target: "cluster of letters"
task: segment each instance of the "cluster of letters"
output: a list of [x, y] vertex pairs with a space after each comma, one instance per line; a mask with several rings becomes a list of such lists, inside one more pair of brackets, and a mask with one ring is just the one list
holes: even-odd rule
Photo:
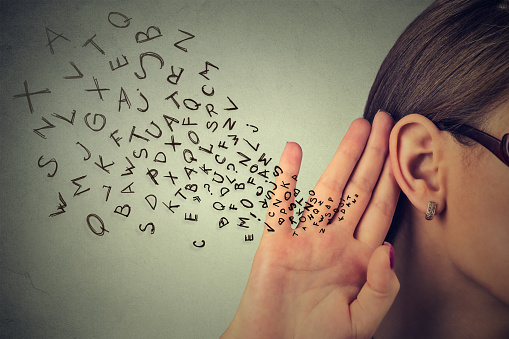
[[[109, 114], [129, 111], [133, 105], [130, 94], [122, 85], [115, 94], [115, 89], [101, 86], [99, 77], [88, 76], [91, 81], [83, 89], [101, 101], [110, 100], [118, 101], [118, 112], [78, 112], [42, 114], [40, 126], [34, 126], [33, 132], [40, 138], [58, 137], [51, 130], [68, 126], [87, 129], [98, 135], [107, 134], [111, 144], [106, 146], [117, 148], [125, 153], [125, 163], [120, 165], [100, 154], [94, 154], [83, 140], [75, 140], [70, 144], [83, 154], [83, 161], [97, 167], [109, 175], [119, 174], [126, 182], [119, 191], [123, 194], [138, 193], [134, 172], [143, 172], [150, 185], [157, 186], [165, 184], [171, 198], [158, 204], [157, 194], [143, 194], [145, 201], [153, 211], [162, 204], [166, 210], [188, 222], [197, 222], [204, 193], [212, 195], [211, 189], [218, 190], [211, 208], [218, 211], [236, 211], [247, 216], [238, 216], [238, 222], [233, 221], [231, 216], [225, 214], [214, 221], [219, 228], [235, 223], [240, 227], [249, 228], [250, 219], [261, 221], [253, 212], [255, 204], [265, 208], [268, 203], [262, 196], [271, 174], [270, 164], [273, 159], [260, 151], [260, 145], [241, 136], [258, 132], [258, 127], [246, 123], [241, 126], [233, 116], [238, 116], [238, 108], [233, 99], [228, 96], [219, 99], [224, 107], [219, 108], [206, 100], [217, 95], [211, 83], [219, 67], [212, 62], [204, 61], [202, 69], [196, 74], [188, 74], [200, 79], [202, 98], [188, 97], [179, 92], [179, 82], [188, 73], [183, 67], [165, 66], [164, 54], [151, 51], [140, 53], [135, 62], [124, 55], [111, 57], [108, 63], [112, 73], [128, 68], [135, 81], [142, 81], [158, 72], [164, 73], [169, 90], [168, 95], [162, 98], [169, 108], [163, 113], [150, 112], [150, 103], [153, 99], [138, 89], [138, 112], [145, 115], [150, 122], [145, 126], [133, 125], [128, 132], [108, 125]], [[110, 12], [106, 17], [112, 29], [124, 30], [133, 36], [136, 45], [158, 40], [169, 45], [158, 26], [150, 26], [144, 31], [133, 32], [130, 28], [133, 19], [122, 13]], [[41, 90], [33, 90], [25, 79], [22, 92], [14, 95], [14, 99], [25, 98], [30, 113], [34, 113], [33, 98], [48, 95], [56, 95], [48, 88]], [[46, 28], [47, 46], [50, 54], [55, 54], [60, 45], [72, 42], [67, 33]], [[59, 164], [66, 160], [44, 155], [40, 156], [37, 162], [38, 167], [45, 170], [49, 179], [57, 176]], [[172, 41], [175, 52], [184, 57], [196, 36], [178, 28], [179, 39]], [[100, 237], [109, 231], [100, 213], [91, 213], [86, 216], [86, 223], [91, 231]], [[83, 173], [70, 180], [70, 184], [75, 186], [73, 198], [94, 191], [87, 183], [89, 175]], [[87, 78], [88, 72], [80, 67], [79, 62], [69, 61], [69, 75], [62, 77], [67, 81]], [[66, 212], [71, 199], [58, 191], [57, 209], [48, 214], [53, 218]], [[116, 202], [112, 208], [116, 216], [129, 218], [135, 208], [132, 204]], [[101, 39], [95, 34], [80, 45], [84, 48], [92, 48], [102, 55], [109, 55], [100, 43]], [[253, 194], [234, 202], [223, 201], [230, 191], [254, 191]], [[211, 143], [206, 141], [219, 129], [228, 130], [227, 139]], [[152, 222], [143, 222], [138, 227], [141, 232], [155, 233], [156, 225]], [[109, 202], [112, 185], [104, 184], [101, 195], [105, 202]], [[206, 175], [209, 181], [201, 187], [193, 181], [197, 175]], [[176, 164], [181, 161], [183, 169], [167, 165], [165, 172], [158, 165], [171, 163]], [[151, 155], [152, 145], [156, 142], [165, 148]], [[199, 125], [206, 126], [207, 135], [196, 131]], [[197, 247], [204, 247], [205, 240], [192, 242]], [[242, 143], [248, 146], [249, 152], [237, 147]], [[240, 180], [242, 170], [249, 178]], [[245, 237], [246, 242], [254, 239], [252, 234]], [[154, 60], [159, 67], [154, 71]]]
[[[310, 222], [314, 226], [320, 228], [318, 234], [325, 234], [324, 221], [328, 225], [335, 221], [341, 222], [345, 220], [346, 211], [358, 202], [359, 194], [349, 195], [344, 198], [340, 198], [339, 204], [335, 204], [331, 196], [326, 200], [319, 200], [314, 190], [310, 190], [308, 200], [304, 202], [304, 198], [297, 199], [300, 193], [299, 188], [293, 188], [293, 202], [290, 203], [287, 208], [280, 208], [280, 204], [282, 204], [283, 200], [274, 197], [276, 190], [281, 187], [286, 189], [283, 196], [284, 201], [290, 201], [292, 197], [292, 191], [290, 188], [290, 183], [285, 183], [283, 180], [279, 186], [272, 181], [273, 186], [272, 190], [267, 192], [266, 198], [270, 200], [270, 205], [281, 209], [276, 212], [272, 211], [268, 211], [268, 217], [277, 219], [276, 223], [280, 226], [287, 221], [294, 230], [291, 236], [299, 236], [298, 231], [306, 232], [308, 226], [305, 222]], [[265, 222], [267, 232], [276, 232], [275, 228], [270, 225], [270, 219]], [[296, 176], [291, 176], [293, 180], [297, 181]], [[298, 225], [298, 230], [294, 227]]]
[[[69, 75], [63, 77], [64, 81], [89, 80], [82, 90], [102, 101], [113, 100], [118, 103], [118, 112], [78, 112], [42, 114], [40, 124], [32, 129], [41, 140], [56, 136], [52, 131], [63, 127], [87, 129], [95, 135], [106, 136], [110, 144], [104, 146], [124, 154], [123, 164], [118, 164], [100, 154], [94, 154], [83, 140], [73, 140], [70, 146], [83, 155], [83, 162], [110, 175], [118, 175], [124, 180], [121, 188], [108, 184], [93, 189], [88, 183], [89, 175], [81, 173], [70, 180], [74, 193], [72, 198], [58, 192], [57, 209], [50, 212], [49, 217], [54, 218], [66, 212], [71, 199], [93, 191], [109, 204], [112, 190], [128, 195], [138, 193], [136, 181], [145, 178], [142, 188], [165, 186], [166, 197], [164, 201], [154, 193], [142, 193], [143, 199], [152, 211], [162, 208], [175, 217], [176, 221], [197, 222], [201, 210], [210, 199], [209, 207], [223, 214], [213, 222], [220, 228], [230, 225], [247, 228], [262, 220], [255, 214], [257, 206], [265, 209], [271, 203], [278, 207], [281, 201], [271, 199], [277, 187], [272, 179], [284, 172], [279, 166], [270, 165], [273, 159], [260, 150], [260, 144], [248, 139], [258, 132], [258, 127], [247, 123], [238, 123], [238, 108], [233, 99], [226, 95], [219, 98], [212, 84], [220, 66], [205, 60], [199, 72], [192, 73], [174, 65], [166, 66], [164, 55], [150, 50], [136, 56], [136, 62], [124, 55], [115, 55], [107, 61], [111, 72], [123, 71], [142, 87], [144, 79], [163, 73], [169, 90], [167, 96], [158, 99], [168, 105], [164, 113], [150, 111], [150, 103], [155, 99], [138, 89], [136, 111], [146, 117], [148, 122], [143, 126], [133, 125], [128, 131], [113, 127], [107, 122], [109, 115], [131, 110], [133, 93], [122, 86], [117, 90], [101, 86], [99, 77], [92, 76], [75, 61], [69, 61]], [[277, 222], [281, 226], [286, 214], [292, 225], [297, 223], [291, 212], [295, 209], [302, 224], [307, 220], [301, 213], [309, 211], [308, 217], [311, 221], [318, 212], [317, 206], [323, 206], [328, 210], [318, 218], [332, 219], [338, 212], [344, 214], [344, 209], [332, 207], [332, 198], [328, 202], [318, 201], [310, 191], [311, 198], [303, 205], [303, 199], [297, 200], [299, 190], [294, 188], [295, 201], [287, 210], [281, 208]], [[168, 42], [158, 26], [149, 26], [146, 30], [135, 32], [130, 27], [133, 19], [120, 12], [110, 12], [106, 17], [111, 29], [124, 31], [132, 35], [136, 44], [146, 44], [153, 49], [153, 41], [160, 41], [167, 48]], [[14, 95], [14, 99], [25, 98], [30, 114], [35, 112], [32, 98], [58, 94], [49, 89], [33, 90], [25, 79], [22, 92]], [[178, 39], [173, 42], [173, 53], [179, 53], [181, 59], [192, 48], [195, 35], [178, 28]], [[46, 28], [47, 48], [54, 55], [59, 45], [72, 42], [67, 34]], [[86, 223], [93, 234], [101, 236], [110, 231], [100, 213], [88, 213]], [[179, 83], [186, 75], [200, 80], [200, 96], [189, 97], [179, 92]], [[37, 164], [51, 178], [57, 176], [59, 163], [66, 161], [44, 154], [39, 157]], [[118, 201], [109, 206], [118, 218], [131, 218], [136, 207], [131, 204]], [[95, 34], [80, 44], [82, 48], [92, 48], [104, 56], [109, 56], [100, 44], [100, 38]], [[154, 222], [135, 222], [139, 231], [154, 234], [157, 230]], [[241, 192], [244, 197], [233, 201], [227, 199], [230, 192]], [[194, 247], [205, 247], [205, 239], [193, 241]], [[217, 129], [227, 132], [227, 137], [215, 137]], [[208, 183], [198, 185], [195, 180], [198, 175]], [[246, 242], [255, 238], [251, 232], [243, 237]], [[267, 231], [274, 232], [274, 228], [265, 222]], [[154, 153], [154, 143], [161, 150]], [[232, 210], [238, 214], [232, 219]], [[297, 212], [297, 205], [303, 207]], [[154, 70], [154, 61], [158, 68]]]

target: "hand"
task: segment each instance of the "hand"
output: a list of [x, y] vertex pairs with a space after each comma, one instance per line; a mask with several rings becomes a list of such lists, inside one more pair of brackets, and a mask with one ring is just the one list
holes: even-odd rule
[[[399, 188], [392, 174], [388, 157], [388, 140], [393, 121], [387, 113], [379, 112], [374, 120], [372, 128], [367, 120], [357, 119], [352, 123], [331, 161], [312, 192], [307, 204], [295, 197], [294, 191], [303, 153], [297, 143], [288, 143], [283, 152], [279, 165], [283, 171], [275, 180], [276, 185], [265, 223], [265, 229], [254, 259], [248, 282], [235, 317], [221, 338], [371, 338], [393, 301], [399, 289], [399, 283], [392, 268], [394, 256], [391, 244], [381, 245], [390, 225], [399, 195]], [[288, 217], [299, 210], [305, 212], [294, 217], [299, 223], [296, 229], [292, 229], [292, 220]]]

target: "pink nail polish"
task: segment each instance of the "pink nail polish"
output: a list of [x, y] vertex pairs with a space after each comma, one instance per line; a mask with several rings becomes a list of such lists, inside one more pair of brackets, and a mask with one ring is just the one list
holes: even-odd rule
[[389, 246], [390, 251], [389, 255], [390, 261], [390, 265], [391, 269], [395, 269], [394, 268], [395, 255], [393, 247], [389, 242], [384, 242], [384, 245]]

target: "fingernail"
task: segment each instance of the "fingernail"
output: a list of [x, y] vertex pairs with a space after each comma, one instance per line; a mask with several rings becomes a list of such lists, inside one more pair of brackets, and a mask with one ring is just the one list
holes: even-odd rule
[[384, 110], [380, 109], [376, 112], [378, 113], [379, 112], [383, 112], [387, 114], [392, 117], [393, 117], [392, 114]]
[[389, 247], [390, 253], [389, 251], [390, 265], [391, 269], [395, 269], [394, 268], [395, 255], [393, 247], [389, 242], [384, 242], [383, 245], [385, 245]]

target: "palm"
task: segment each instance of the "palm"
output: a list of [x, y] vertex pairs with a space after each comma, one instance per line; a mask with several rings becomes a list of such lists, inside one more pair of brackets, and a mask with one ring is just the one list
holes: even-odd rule
[[[254, 312], [250, 317], [253, 327], [258, 329], [279, 327], [283, 323], [296, 330], [291, 336], [300, 337], [310, 337], [311, 332], [324, 331], [324, 333], [346, 333], [352, 330], [351, 322], [339, 322], [338, 319], [350, 319], [349, 305], [356, 297], [366, 280], [366, 273], [368, 262], [373, 250], [351, 236], [347, 239], [346, 234], [333, 234], [302, 234], [297, 237], [290, 234], [281, 234], [280, 238], [264, 239], [259, 248], [255, 257], [248, 286], [249, 292], [257, 296], [254, 301], [257, 305], [250, 304], [253, 310], [262, 309], [267, 311], [262, 313]], [[314, 325], [311, 329], [309, 323]], [[324, 248], [330, 249], [324, 252]], [[281, 329], [283, 334], [285, 329]]]
[[[243, 338], [268, 338], [297, 337], [301, 338], [354, 337], [358, 335], [359, 322], [364, 321], [355, 314], [364, 314], [359, 292], [370, 278], [368, 265], [375, 249], [381, 244], [392, 218], [388, 211], [380, 210], [380, 206], [395, 207], [399, 191], [389, 172], [388, 166], [383, 166], [386, 156], [386, 149], [369, 150], [370, 143], [387, 144], [378, 139], [388, 137], [383, 124], [379, 123], [378, 129], [373, 128], [367, 148], [363, 151], [369, 132], [362, 125], [350, 130], [314, 190], [314, 197], [307, 200], [314, 206], [305, 210], [301, 215], [301, 221], [295, 230], [291, 228], [291, 222], [285, 216], [295, 197], [284, 199], [285, 193], [293, 192], [300, 167], [301, 151], [297, 144], [288, 144], [279, 163], [284, 172], [277, 177], [273, 200], [284, 201], [276, 207], [272, 202], [265, 223], [266, 227], [254, 259], [249, 279], [238, 312], [229, 330], [232, 335], [242, 334]], [[355, 206], [349, 204], [349, 210], [341, 208], [355, 194]]]

